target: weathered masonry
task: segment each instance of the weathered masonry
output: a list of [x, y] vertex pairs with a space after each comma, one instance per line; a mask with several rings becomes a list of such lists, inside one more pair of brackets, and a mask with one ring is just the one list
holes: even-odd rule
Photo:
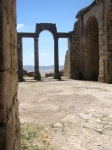
[[20, 124], [18, 114], [18, 102], [17, 98], [18, 80], [18, 75], [17, 70], [18, 72], [17, 61], [17, 42], [16, 23], [16, 1], [14, 0], [0, 0], [0, 150], [20, 150]]
[[96, 0], [89, 6], [85, 8], [78, 12], [77, 17], [76, 15], [77, 20], [74, 26], [74, 28], [72, 34], [70, 39], [69, 37], [69, 43], [68, 50], [66, 56], [64, 72], [65, 72], [65, 76], [68, 76], [75, 79], [92, 80], [100, 82], [111, 83], [112, 83], [112, 0]]
[[[49, 30], [53, 35], [55, 42], [55, 68], [55, 74], [56, 78], [60, 78], [58, 71], [58, 47], [57, 49], [58, 43], [58, 38], [63, 37], [68, 38], [68, 50], [66, 55], [65, 68], [64, 70], [66, 75], [72, 78], [78, 79], [93, 80], [98, 80], [99, 82], [112, 83], [112, 0], [96, 0], [89, 6], [81, 10], [77, 15], [77, 22], [75, 23], [73, 31], [69, 33], [57, 33], [55, 25], [50, 26], [50, 28], [47, 25], [49, 24], [37, 24], [38, 31], [36, 27], [36, 33], [25, 34], [27, 33], [18, 33], [18, 50], [20, 50], [19, 57], [20, 65], [20, 70], [22, 66], [22, 37], [30, 37], [34, 38], [35, 42], [35, 52], [38, 59], [38, 44], [39, 33], [45, 29]], [[18, 80], [18, 69], [17, 46], [16, 18], [16, 0], [0, 0], [0, 61], [0, 150], [20, 150], [20, 125], [18, 111], [18, 102], [17, 98]], [[36, 58], [35, 62], [37, 66], [35, 66], [36, 70], [35, 78], [37, 78], [39, 74], [38, 65], [38, 60]], [[20, 79], [22, 80], [22, 74]]]
[[39, 56], [38, 52], [39, 54], [38, 43], [39, 35], [43, 30], [47, 30], [52, 33], [54, 40], [54, 79], [59, 79], [61, 78], [59, 72], [59, 67], [58, 50], [58, 39], [61, 38], [68, 38], [70, 35], [70, 33], [59, 33], [58, 34], [57, 29], [55, 24], [47, 23], [39, 23], [41, 24], [36, 24], [36, 29], [35, 33], [18, 33], [18, 67], [19, 81], [23, 81], [23, 59], [22, 52], [23, 54], [22, 45], [22, 38], [26, 37], [27, 38], [33, 38], [34, 40], [34, 52], [35, 72], [34, 79], [37, 80], [41, 80], [41, 76], [39, 70]]

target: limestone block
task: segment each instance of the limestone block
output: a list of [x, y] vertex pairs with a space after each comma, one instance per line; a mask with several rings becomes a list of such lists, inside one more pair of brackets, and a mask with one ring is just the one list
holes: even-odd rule
[[[0, 121], [3, 121], [5, 119], [6, 115], [6, 107], [9, 108], [10, 108], [13, 103], [13, 99], [15, 95], [16, 97], [18, 86], [18, 80], [17, 73], [15, 72], [10, 72], [10, 69], [9, 72], [5, 71], [6, 72], [0, 72], [0, 103], [4, 105], [3, 106], [4, 108], [0, 108], [2, 109], [1, 110], [3, 113], [2, 115], [1, 113]], [[3, 110], [3, 109], [4, 109], [4, 113]]]
[[99, 41], [99, 46], [104, 45], [105, 45], [105, 40], [101, 39]]
[[102, 29], [103, 27], [103, 20], [99, 21], [99, 29]]
[[[1, 49], [0, 58], [1, 61], [0, 66], [0, 70], [6, 70], [12, 68], [17, 69], [17, 41], [16, 36], [17, 38], [16, 27], [16, 23], [15, 16], [16, 18], [15, 11], [16, 8], [13, 8], [15, 4], [15, 3], [14, 0], [11, 0], [6, 2], [6, 1], [7, 0], [3, 1], [3, 13], [2, 15], [4, 16], [2, 22], [0, 22], [1, 24], [0, 24], [0, 28], [2, 29], [1, 33], [3, 34], [2, 43], [0, 45], [2, 46], [0, 46], [2, 50]], [[2, 23], [4, 25], [2, 26], [1, 26]], [[14, 5], [11, 4], [13, 4], [14, 2]]]
[[100, 75], [98, 77], [98, 82], [100, 83], [104, 83], [104, 77]]
[[103, 49], [103, 51], [107, 49], [106, 46], [107, 45], [99, 45], [99, 51], [102, 51]]
[[18, 83], [18, 77], [17, 72], [15, 72], [12, 70], [8, 70], [6, 79], [7, 79], [5, 84], [6, 88], [6, 103], [8, 108], [10, 108], [16, 95], [17, 95]]
[[13, 150], [14, 143], [15, 137], [15, 107], [13, 104], [9, 111], [8, 115], [7, 128], [7, 150]]
[[101, 36], [105, 34], [105, 30], [102, 28], [100, 28], [99, 31], [99, 35]]

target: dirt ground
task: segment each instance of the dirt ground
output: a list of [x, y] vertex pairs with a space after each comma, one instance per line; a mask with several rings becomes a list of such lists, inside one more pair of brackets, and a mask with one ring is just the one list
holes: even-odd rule
[[20, 103], [20, 117], [21, 123], [31, 122], [36, 123], [44, 127], [48, 134], [48, 139], [51, 145], [57, 150], [112, 150], [112, 84], [108, 84], [86, 81], [81, 81], [64, 78], [60, 81], [54, 80], [50, 78], [48, 79], [43, 79], [39, 82], [30, 79], [25, 82], [19, 83], [18, 96]]

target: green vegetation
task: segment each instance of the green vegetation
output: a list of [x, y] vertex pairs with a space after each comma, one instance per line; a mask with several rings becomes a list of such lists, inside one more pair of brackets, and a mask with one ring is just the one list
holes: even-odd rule
[[21, 132], [22, 136], [21, 145], [21, 150], [53, 150], [52, 147], [51, 149], [48, 141], [48, 139], [45, 129], [42, 127], [41, 127], [35, 123], [25, 123], [21, 125]]

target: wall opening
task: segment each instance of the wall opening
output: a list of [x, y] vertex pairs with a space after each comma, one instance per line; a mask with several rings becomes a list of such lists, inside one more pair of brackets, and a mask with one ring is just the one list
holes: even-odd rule
[[39, 36], [39, 44], [38, 42], [39, 46], [39, 63], [40, 73], [43, 78], [45, 75], [45, 73], [54, 73], [54, 42], [53, 35], [48, 31], [42, 31]]
[[59, 45], [58, 43], [59, 47], [59, 70], [64, 70], [65, 58], [66, 52], [68, 48], [68, 39], [67, 38], [61, 39], [63, 38], [59, 38]]
[[96, 18], [94, 17], [90, 17], [87, 23], [86, 28], [86, 56], [87, 56], [86, 60], [86, 64], [85, 68], [86, 66], [85, 71], [86, 69], [85, 79], [89, 80], [98, 81], [99, 69], [99, 36], [98, 23]]
[[[31, 72], [34, 71], [34, 39], [32, 38], [22, 38], [23, 48], [23, 70], [24, 68], [27, 72]], [[24, 71], [23, 74], [24, 75]], [[24, 78], [24, 76], [22, 77]]]

